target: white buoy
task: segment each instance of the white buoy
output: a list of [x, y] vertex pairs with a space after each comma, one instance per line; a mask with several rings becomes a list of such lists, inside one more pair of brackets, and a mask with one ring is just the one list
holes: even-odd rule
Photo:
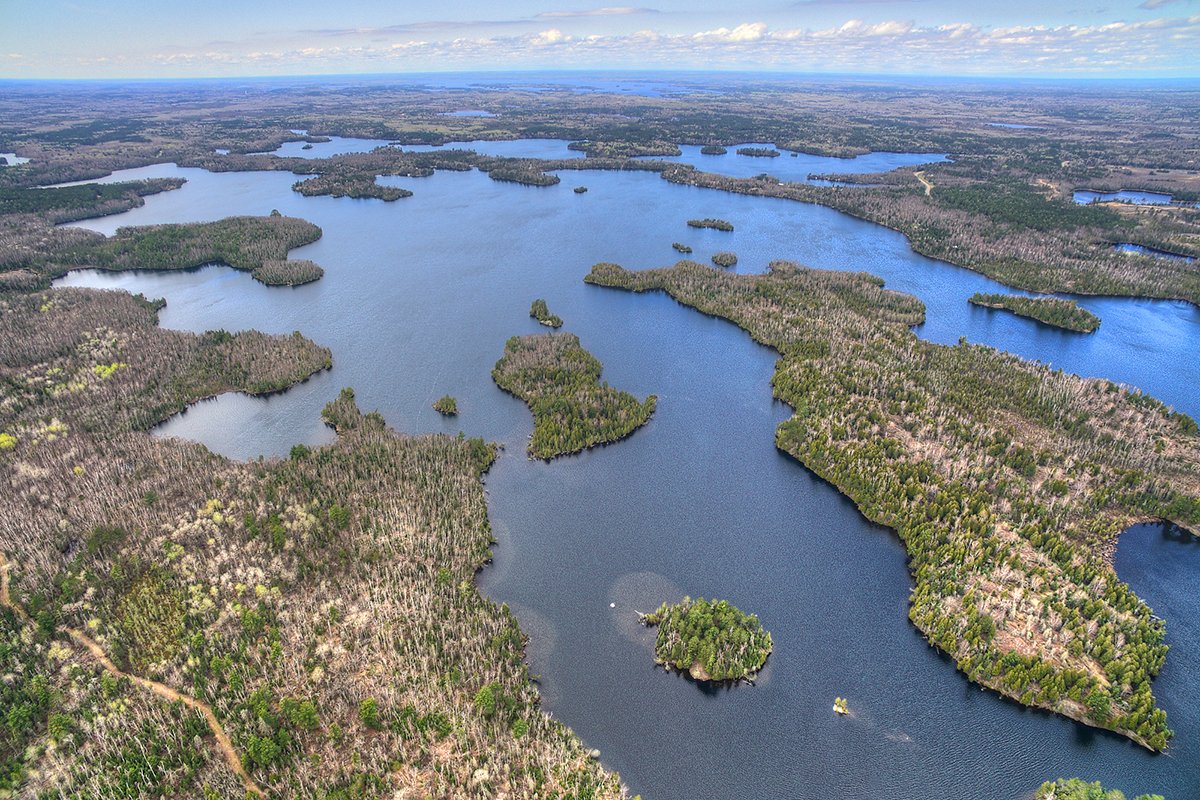
[[615, 608], [615, 602], [611, 603], [610, 604], [610, 608]]

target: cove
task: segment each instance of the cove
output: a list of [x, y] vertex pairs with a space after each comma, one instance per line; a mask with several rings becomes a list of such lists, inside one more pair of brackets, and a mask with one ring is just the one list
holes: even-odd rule
[[[497, 540], [494, 563], [479, 576], [488, 595], [513, 607], [530, 639], [528, 655], [549, 712], [574, 728], [635, 791], [652, 798], [736, 797], [842, 798], [885, 797], [1023, 798], [1046, 778], [1077, 774], [1130, 792], [1157, 791], [1171, 798], [1200, 796], [1200, 703], [1188, 701], [1198, 625], [1194, 604], [1175, 611], [1148, 596], [1176, 644], [1156, 685], [1177, 735], [1168, 756], [1155, 756], [1120, 738], [1011, 703], [971, 685], [907, 621], [908, 576], [903, 549], [893, 533], [866, 522], [843, 496], [773, 447], [774, 427], [790, 413], [771, 398], [769, 383], [776, 356], [729, 323], [703, 316], [661, 295], [630, 295], [581, 283], [592, 263], [606, 259], [637, 269], [674, 262], [671, 241], [688, 243], [703, 262], [719, 249], [735, 251], [740, 271], [757, 272], [780, 256], [823, 268], [863, 269], [924, 300], [929, 316], [919, 335], [948, 344], [964, 336], [1077, 372], [1131, 382], [1193, 414], [1200, 369], [1191, 354], [1200, 312], [1184, 303], [1086, 298], [1081, 303], [1105, 319], [1100, 331], [1085, 338], [967, 305], [972, 292], [1009, 291], [982, 276], [914, 254], [902, 235], [822, 207], [673, 185], [652, 174], [587, 172], [588, 194], [574, 195], [571, 179], [548, 189], [498, 183], [475, 171], [395, 180], [416, 195], [394, 203], [298, 195], [289, 173], [210, 173], [161, 165], [123, 173], [113, 179], [173, 175], [189, 178], [183, 189], [149, 197], [143, 208], [82, 224], [108, 233], [125, 224], [192, 221], [279, 210], [320, 224], [325, 237], [291, 255], [315, 260], [327, 270], [322, 281], [293, 289], [265, 287], [225, 266], [180, 273], [71, 273], [58, 284], [102, 286], [167, 297], [161, 324], [187, 330], [256, 328], [284, 334], [298, 329], [334, 352], [334, 368], [281, 395], [262, 400], [231, 395], [197, 405], [161, 427], [164, 435], [186, 435], [235, 458], [284, 453], [297, 441], [321, 442], [320, 407], [346, 385], [400, 431], [466, 431], [506, 446], [486, 482]], [[604, 365], [604, 379], [639, 396], [659, 395], [652, 421], [624, 442], [546, 464], [525, 459], [524, 444], [533, 424], [524, 404], [494, 387], [489, 374], [509, 335], [542, 331], [527, 310], [541, 296]], [[756, 687], [708, 690], [652, 667], [652, 636], [633, 615], [684, 595], [719, 595], [759, 615], [777, 645]], [[688, 229], [686, 219], [713, 216], [734, 222], [734, 233]], [[445, 420], [430, 405], [446, 392], [457, 396], [461, 415]], [[834, 696], [847, 697], [856, 717], [841, 719], [829, 710]], [[1185, 591], [1191, 571], [1168, 578]]]

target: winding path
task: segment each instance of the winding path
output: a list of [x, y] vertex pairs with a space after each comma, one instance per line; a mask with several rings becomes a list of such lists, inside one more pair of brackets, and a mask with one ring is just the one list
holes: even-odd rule
[[[59, 631], [64, 633], [81, 646], [107, 671], [118, 678], [125, 678], [137, 685], [171, 702], [180, 702], [203, 715], [221, 750], [230, 768], [239, 777], [247, 792], [264, 799], [267, 795], [253, 780], [243, 767], [239, 756], [226, 732], [209, 705], [159, 682], [125, 672], [116, 666], [97, 642], [78, 629], [61, 627]], [[33, 620], [23, 608], [12, 600], [10, 589], [10, 564], [4, 553], [0, 552], [0, 605], [11, 609], [24, 623], [33, 624]]]
[[934, 184], [926, 178], [924, 171], [917, 171], [913, 174], [924, 187], [925, 195], [930, 197], [934, 186]]

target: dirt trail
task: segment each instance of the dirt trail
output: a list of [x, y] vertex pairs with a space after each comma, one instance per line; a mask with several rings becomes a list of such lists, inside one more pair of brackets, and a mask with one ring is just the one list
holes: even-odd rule
[[[64, 627], [59, 629], [87, 651], [103, 668], [116, 677], [128, 679], [133, 683], [169, 701], [180, 702], [203, 715], [221, 750], [230, 768], [239, 778], [248, 792], [264, 799], [266, 795], [243, 768], [238, 754], [211, 707], [207, 704], [161, 683], [122, 671], [114, 664], [100, 645], [80, 630]], [[32, 620], [26, 611], [12, 600], [10, 592], [10, 564], [4, 554], [0, 552], [0, 605], [11, 609], [23, 621], [32, 624]]]
[[925, 193], [926, 196], [930, 196], [935, 185], [925, 177], [924, 171], [918, 171], [914, 173], [914, 175], [924, 187]]

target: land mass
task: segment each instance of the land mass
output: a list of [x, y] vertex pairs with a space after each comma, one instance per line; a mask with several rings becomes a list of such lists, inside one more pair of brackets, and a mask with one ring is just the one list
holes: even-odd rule
[[522, 655], [524, 639], [512, 614], [483, 597], [472, 582], [492, 543], [481, 479], [495, 449], [477, 438], [397, 435], [378, 414], [361, 412], [350, 389], [325, 408], [324, 417], [339, 432], [335, 443], [319, 448], [295, 447], [291, 458], [233, 462], [185, 440], [154, 438], [144, 431], [192, 402], [222, 391], [279, 391], [329, 365], [330, 353], [299, 335], [275, 337], [253, 332], [191, 334], [157, 327], [157, 305], [120, 292], [59, 289], [0, 296], [0, 478], [10, 490], [0, 522], [4, 598], [0, 618], [0, 696], [7, 714], [0, 740], [0, 790], [31, 796], [133, 797], [153, 793], [242, 800], [246, 797], [489, 796], [518, 789], [534, 796], [620, 798], [624, 791], [567, 729], [542, 713]]
[[968, 298], [971, 304], [987, 308], [1008, 311], [1016, 315], [1033, 319], [1044, 324], [1077, 332], [1090, 333], [1098, 329], [1101, 322], [1100, 318], [1078, 305], [1076, 301], [1049, 297], [1038, 297], [1034, 298], [1015, 295], [977, 293]]
[[506, 344], [504, 354], [491, 373], [498, 386], [525, 401], [533, 414], [535, 425], [528, 447], [529, 456], [547, 460], [625, 438], [648, 421], [656, 406], [656, 397], [652, 394], [644, 401], [600, 382], [602, 364], [581, 346], [579, 339], [573, 334], [558, 333], [511, 337]]
[[[186, 270], [218, 262], [250, 273], [256, 280], [271, 285], [296, 285], [320, 279], [324, 271], [312, 261], [288, 261], [289, 251], [319, 240], [322, 229], [305, 220], [275, 214], [263, 217], [230, 217], [213, 222], [123, 227], [110, 237], [78, 228], [15, 225], [7, 231], [9, 248], [0, 253], [0, 267], [5, 259], [13, 270], [0, 273], [0, 289], [26, 290], [47, 287], [51, 280], [75, 269], [128, 270]], [[20, 217], [0, 217], [0, 226], [11, 223]]]
[[881, 280], [865, 274], [816, 271], [777, 261], [764, 275], [736, 275], [684, 260], [671, 268], [632, 273], [614, 264], [597, 264], [586, 279], [589, 283], [635, 291], [661, 290], [704, 313], [729, 319], [781, 354], [772, 383], [775, 394], [796, 412], [777, 429], [776, 445], [848, 495], [868, 518], [897, 530], [908, 551], [914, 581], [909, 616], [913, 623], [971, 679], [1015, 700], [1121, 733], [1151, 749], [1164, 750], [1171, 736], [1164, 711], [1155, 705], [1150, 683], [1167, 657], [1162, 623], [1115, 573], [1108, 559], [1122, 530], [1140, 520], [1164, 519], [1200, 531], [1200, 439], [1196, 422], [1149, 397], [1104, 380], [1084, 379], [965, 341], [951, 348], [921, 340], [908, 328], [924, 320], [923, 304], [911, 296], [883, 290]]
[[697, 681], [737, 681], [748, 678], [762, 668], [773, 648], [772, 635], [763, 629], [756, 615], [748, 615], [726, 601], [686, 597], [678, 604], [663, 603], [657, 611], [641, 616], [645, 625], [658, 628], [655, 646], [655, 659], [657, 663], [687, 672]]

